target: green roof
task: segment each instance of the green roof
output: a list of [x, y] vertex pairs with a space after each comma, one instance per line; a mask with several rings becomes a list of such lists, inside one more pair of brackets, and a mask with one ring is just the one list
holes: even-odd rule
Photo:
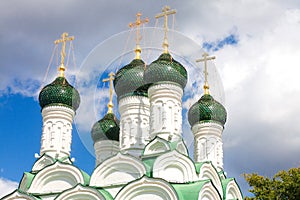
[[224, 107], [224, 106], [214, 99], [211, 95], [207, 94], [205, 94], [189, 109], [188, 114], [188, 120], [191, 126], [192, 126], [198, 122], [201, 122], [214, 121], [221, 124], [223, 127], [226, 122], [227, 117], [227, 113]]
[[119, 121], [113, 113], [107, 113], [104, 117], [93, 125], [91, 133], [91, 136], [94, 142], [94, 143], [101, 140], [110, 140], [119, 141], [119, 129], [120, 131], [119, 125]]
[[144, 157], [142, 161], [146, 169], [146, 173], [147, 177], [153, 177], [153, 166], [155, 161], [157, 157], [155, 156], [153, 157], [149, 157], [145, 158]]
[[47, 106], [55, 105], [59, 105], [69, 107], [76, 111], [79, 106], [80, 102], [80, 96], [78, 92], [73, 86], [69, 84], [65, 77], [57, 77], [53, 82], [48, 85], [45, 86], [41, 91], [39, 95], [39, 102], [42, 109]]
[[119, 99], [126, 96], [136, 95], [139, 96], [148, 96], [148, 89], [149, 85], [145, 84], [143, 76], [144, 76], [145, 63], [140, 59], [135, 59], [127, 65], [120, 69], [116, 74], [114, 81], [114, 85], [115, 91]]
[[180, 63], [173, 59], [171, 55], [168, 53], [163, 53], [158, 59], [154, 61], [149, 65], [145, 71], [144, 78], [145, 82], [149, 84], [151, 84], [163, 81], [173, 82], [178, 84], [183, 88], [184, 88], [187, 82], [187, 72], [185, 68]]

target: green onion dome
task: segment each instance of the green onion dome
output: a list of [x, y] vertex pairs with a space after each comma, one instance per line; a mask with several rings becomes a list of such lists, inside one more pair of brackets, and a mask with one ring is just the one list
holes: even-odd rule
[[212, 96], [208, 94], [205, 94], [189, 109], [188, 114], [188, 120], [191, 126], [192, 126], [198, 122], [212, 121], [219, 122], [223, 127], [225, 123], [227, 118], [227, 113], [223, 105], [216, 101]]
[[116, 74], [114, 81], [114, 85], [115, 91], [119, 99], [125, 96], [131, 95], [146, 96], [147, 98], [148, 94], [147, 92], [149, 86], [145, 85], [144, 78], [143, 80], [145, 64], [141, 59], [135, 59], [127, 65], [120, 69]]
[[159, 58], [151, 63], [147, 68], [144, 75], [144, 79], [146, 83], [150, 84], [162, 81], [167, 81], [174, 82], [180, 84], [182, 88], [184, 88], [187, 82], [187, 72], [183, 65], [178, 62], [172, 58], [172, 56], [168, 53], [162, 53]]
[[78, 108], [80, 103], [80, 97], [78, 92], [73, 86], [69, 84], [65, 77], [57, 77], [53, 82], [45, 86], [41, 91], [39, 95], [39, 102], [42, 109], [47, 106], [55, 105], [59, 105], [66, 106], [72, 108], [75, 112]]
[[110, 140], [119, 141], [119, 129], [120, 131], [119, 125], [119, 121], [113, 113], [107, 113], [104, 117], [93, 125], [91, 133], [91, 136], [95, 144], [97, 141], [106, 140]]

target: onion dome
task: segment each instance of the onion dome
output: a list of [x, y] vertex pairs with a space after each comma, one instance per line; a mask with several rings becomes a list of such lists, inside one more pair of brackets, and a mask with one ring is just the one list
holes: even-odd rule
[[47, 106], [56, 105], [66, 106], [72, 108], [75, 112], [78, 108], [80, 103], [80, 97], [78, 92], [73, 86], [69, 84], [65, 77], [60, 77], [56, 78], [53, 82], [45, 86], [41, 91], [39, 95], [39, 102], [42, 109]]
[[147, 68], [145, 71], [144, 78], [145, 82], [149, 84], [158, 82], [163, 81], [168, 81], [172, 82], [177, 83], [183, 88], [184, 88], [187, 82], [187, 72], [183, 65], [178, 62], [178, 61], [174, 60], [170, 54], [168, 53], [162, 53], [159, 58], [151, 63]]
[[221, 104], [217, 101], [209, 94], [205, 94], [189, 109], [188, 114], [188, 120], [191, 126], [192, 126], [198, 122], [213, 121], [220, 123], [223, 127], [225, 123], [227, 118], [227, 113], [223, 105]]
[[93, 125], [91, 133], [91, 136], [95, 144], [97, 141], [106, 140], [110, 140], [119, 141], [119, 129], [120, 131], [119, 125], [119, 121], [113, 113], [107, 113], [104, 117]]
[[114, 80], [114, 85], [115, 91], [119, 99], [125, 96], [131, 95], [146, 96], [147, 98], [148, 94], [147, 92], [149, 86], [145, 85], [144, 78], [143, 79], [144, 73], [145, 63], [140, 59], [135, 59], [127, 65], [122, 68], [117, 72], [115, 77]]

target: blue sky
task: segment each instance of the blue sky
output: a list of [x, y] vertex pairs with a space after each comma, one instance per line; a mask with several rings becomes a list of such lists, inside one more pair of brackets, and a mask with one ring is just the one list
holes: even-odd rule
[[[218, 76], [211, 76], [211, 88], [218, 88], [213, 92], [224, 104], [229, 114], [223, 137], [225, 170], [229, 176], [237, 179], [244, 193], [249, 189], [240, 174], [255, 172], [264, 175], [272, 176], [276, 171], [299, 166], [300, 143], [299, 113], [300, 87], [299, 73], [300, 43], [300, 4], [298, 0], [279, 1], [267, 0], [263, 2], [256, 0], [203, 1], [193, 0], [186, 2], [178, 0], [170, 1], [137, 1], [119, 0], [111, 2], [90, 0], [84, 1], [76, 0], [30, 1], [13, 0], [0, 2], [0, 50], [1, 54], [0, 71], [0, 133], [1, 137], [0, 150], [0, 196], [16, 187], [24, 171], [30, 171], [34, 161], [34, 154], [39, 152], [42, 127], [42, 120], [37, 98], [40, 87], [52, 81], [56, 75], [55, 58], [44, 83], [44, 78], [54, 45], [53, 41], [59, 38], [63, 31], [75, 36], [74, 42], [76, 65], [68, 69], [67, 73], [72, 82], [75, 74], [82, 99], [82, 104], [78, 111], [73, 132], [72, 155], [76, 160], [75, 164], [90, 174], [94, 167], [89, 130], [92, 124], [101, 118], [105, 112], [107, 92], [105, 87], [96, 88], [100, 75], [106, 70], [127, 62], [131, 59], [131, 54], [123, 50], [133, 48], [132, 38], [126, 46], [129, 23], [135, 20], [135, 16], [138, 11], [142, 12], [142, 17], [149, 17], [150, 21], [146, 26], [155, 27], [155, 16], [166, 3], [178, 11], [175, 18], [175, 29], [179, 32], [174, 32], [173, 39], [177, 44], [170, 42], [170, 46], [176, 56], [184, 58], [196, 56], [194, 51], [199, 47], [216, 56], [209, 73], [214, 75], [217, 68], [222, 84], [213, 81]], [[186, 91], [188, 96], [183, 105], [187, 108], [199, 98], [201, 90], [195, 86], [199, 77], [199, 71], [195, 68], [191, 68], [190, 82]], [[143, 53], [145, 60], [150, 61], [156, 57], [155, 53], [150, 57], [146, 49]], [[99, 59], [99, 63], [92, 63], [93, 57]], [[188, 127], [184, 127], [184, 132], [188, 132]], [[149, 36], [143, 35], [145, 40]], [[224, 88], [221, 92], [219, 88]]]

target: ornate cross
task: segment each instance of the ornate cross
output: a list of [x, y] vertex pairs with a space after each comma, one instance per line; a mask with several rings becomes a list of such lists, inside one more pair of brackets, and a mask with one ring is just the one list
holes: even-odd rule
[[68, 33], [64, 32], [61, 36], [61, 39], [58, 39], [53, 43], [57, 44], [62, 43], [61, 54], [61, 62], [59, 68], [60, 76], [63, 77], [64, 77], [64, 73], [65, 69], [64, 62], [66, 55], [65, 51], [66, 47], [66, 43], [67, 41], [71, 41], [74, 40], [74, 36], [72, 36], [68, 37]]
[[115, 74], [112, 71], [109, 75], [109, 78], [104, 79], [101, 81], [106, 82], [110, 81], [108, 82], [110, 83], [109, 88], [109, 94], [110, 94], [109, 98], [110, 98], [109, 102], [107, 106], [108, 106], [108, 112], [106, 113], [113, 113], [113, 109], [112, 111], [113, 105], [112, 99], [113, 91], [113, 82]]
[[157, 19], [161, 17], [164, 17], [164, 41], [162, 46], [164, 49], [164, 53], [168, 53], [168, 40], [167, 36], [168, 28], [168, 15], [175, 14], [176, 12], [176, 10], [170, 10], [170, 7], [169, 6], [165, 6], [162, 10], [162, 13], [157, 14], [155, 17]]
[[207, 75], [208, 77], [207, 66], [207, 62], [208, 60], [212, 60], [216, 58], [215, 56], [208, 57], [210, 56], [206, 53], [205, 53], [201, 56], [204, 58], [200, 59], [197, 59], [196, 62], [204, 62], [204, 77], [205, 79], [203, 89], [204, 87], [204, 94], [209, 94], [209, 89], [208, 80]]
[[140, 18], [142, 14], [139, 11], [136, 16], [137, 16], [137, 18], [135, 22], [133, 24], [132, 21], [129, 25], [130, 28], [136, 27], [136, 47], [135, 51], [136, 55], [136, 59], [140, 59], [141, 50], [140, 45], [141, 36], [140, 35], [140, 26], [145, 23], [149, 22], [149, 19], [147, 18], [143, 19], [145, 20], [141, 20], [141, 18]]

